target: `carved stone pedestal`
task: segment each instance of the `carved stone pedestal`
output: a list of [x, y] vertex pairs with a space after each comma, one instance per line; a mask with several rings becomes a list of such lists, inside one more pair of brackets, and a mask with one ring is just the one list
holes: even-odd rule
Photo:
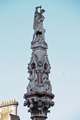
[[44, 120], [47, 118], [47, 113], [50, 112], [48, 109], [55, 104], [54, 103], [52, 100], [54, 97], [54, 96], [55, 95], [51, 94], [45, 92], [39, 93], [40, 92], [36, 92], [32, 94], [24, 94], [25, 102], [24, 101], [24, 106], [26, 106], [26, 104], [29, 108], [28, 112], [32, 113], [31, 114], [31, 116], [32, 120], [35, 119], [39, 119], [40, 117], [40, 120], [43, 119], [41, 120], [45, 119]]

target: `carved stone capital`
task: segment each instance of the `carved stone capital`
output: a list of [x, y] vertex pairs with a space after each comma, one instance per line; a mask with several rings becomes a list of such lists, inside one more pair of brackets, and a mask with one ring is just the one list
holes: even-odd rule
[[30, 97], [32, 98], [27, 98], [24, 103], [25, 107], [27, 105], [29, 108], [28, 112], [31, 112], [31, 117], [43, 117], [47, 118], [47, 114], [49, 111], [50, 113], [49, 108], [54, 105], [54, 101], [53, 103], [52, 99], [44, 97]]

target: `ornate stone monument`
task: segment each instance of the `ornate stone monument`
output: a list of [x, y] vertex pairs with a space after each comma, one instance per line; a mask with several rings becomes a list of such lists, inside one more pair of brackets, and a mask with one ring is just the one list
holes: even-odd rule
[[47, 52], [48, 46], [46, 42], [45, 41], [45, 30], [43, 26], [43, 22], [45, 18], [44, 18], [43, 14], [45, 11], [41, 6], [37, 6], [39, 7], [36, 7], [34, 17], [34, 21], [33, 28], [34, 30], [33, 39], [31, 43], [32, 54], [30, 63], [28, 64], [29, 82], [28, 87], [27, 85], [27, 90], [26, 94], [24, 94], [25, 101], [24, 102], [24, 106], [28, 106], [29, 110], [27, 111], [31, 113], [31, 116], [32, 120], [44, 120], [47, 118], [47, 114], [49, 111], [50, 113], [49, 108], [54, 105], [54, 102], [51, 100], [55, 97], [54, 96], [52, 93], [52, 87], [49, 79], [50, 67], [51, 69], [50, 64], [48, 58]]

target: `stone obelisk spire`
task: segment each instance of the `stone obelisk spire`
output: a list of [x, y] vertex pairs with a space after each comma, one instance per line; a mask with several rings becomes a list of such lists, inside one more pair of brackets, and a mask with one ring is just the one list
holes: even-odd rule
[[[54, 103], [52, 100], [54, 97], [54, 95], [52, 93], [52, 88], [49, 80], [50, 66], [48, 58], [47, 51], [48, 46], [46, 42], [45, 41], [45, 29], [43, 27], [43, 22], [45, 18], [44, 18], [43, 14], [45, 11], [41, 6], [37, 6], [39, 7], [36, 7], [34, 17], [34, 21], [33, 28], [34, 30], [33, 39], [31, 43], [32, 55], [30, 62], [28, 65], [29, 78], [27, 79], [29, 79], [29, 83], [27, 87], [27, 91], [25, 95], [24, 93], [25, 103], [24, 101], [24, 106], [28, 106], [29, 108], [29, 110], [28, 110], [31, 114], [31, 116], [32, 120], [45, 120], [47, 117], [47, 113], [50, 112], [48, 109], [55, 104]], [[40, 9], [39, 11], [41, 12], [38, 12], [38, 10], [39, 8]]]

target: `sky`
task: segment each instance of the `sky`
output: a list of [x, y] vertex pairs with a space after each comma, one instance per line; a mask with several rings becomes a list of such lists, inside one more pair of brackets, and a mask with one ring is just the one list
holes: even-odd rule
[[52, 86], [53, 94], [55, 94], [55, 99], [54, 97], [55, 106], [49, 110], [51, 110], [51, 111], [48, 115], [48, 116], [47, 120], [53, 120], [51, 119], [58, 120], [80, 120], [80, 0], [0, 0], [0, 103], [3, 101], [14, 99], [19, 102], [18, 111], [18, 116], [19, 114], [21, 120], [31, 119], [30, 118], [30, 113], [27, 112], [28, 108], [23, 106], [24, 100], [23, 96], [26, 92], [26, 88], [29, 82], [27, 78], [29, 76], [28, 73], [27, 67], [29, 62], [30, 62], [31, 54], [32, 50], [30, 48], [33, 35], [34, 31], [33, 30], [33, 21], [35, 9], [36, 6], [42, 5], [42, 8], [46, 9], [45, 10], [44, 17], [45, 15], [44, 26], [45, 30], [46, 28], [45, 38], [48, 45], [48, 49], [47, 51], [49, 60], [51, 67], [50, 79]]

